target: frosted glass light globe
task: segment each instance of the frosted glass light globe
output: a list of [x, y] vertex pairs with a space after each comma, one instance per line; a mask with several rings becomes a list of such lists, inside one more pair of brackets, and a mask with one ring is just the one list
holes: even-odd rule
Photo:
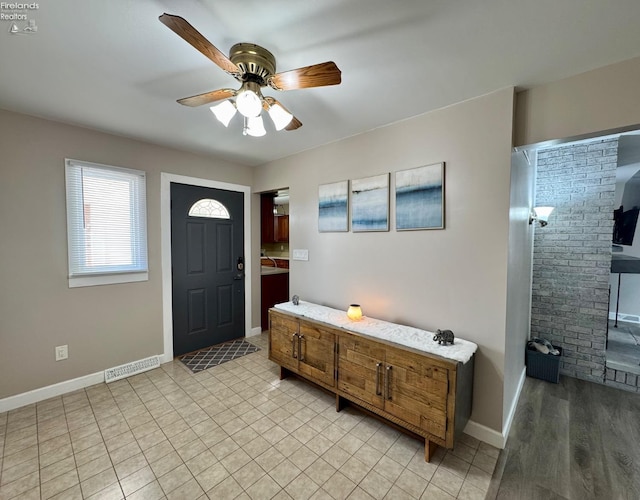
[[261, 112], [262, 108], [262, 104], [261, 100], [257, 94], [251, 90], [245, 90], [239, 93], [236, 99], [236, 108], [242, 115], [248, 118], [257, 117]]

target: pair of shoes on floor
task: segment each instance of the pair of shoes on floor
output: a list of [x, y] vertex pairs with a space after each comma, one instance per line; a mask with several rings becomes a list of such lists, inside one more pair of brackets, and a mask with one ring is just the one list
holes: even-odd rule
[[528, 342], [528, 347], [544, 354], [551, 354], [555, 356], [560, 354], [559, 350], [554, 347], [548, 340], [535, 337]]

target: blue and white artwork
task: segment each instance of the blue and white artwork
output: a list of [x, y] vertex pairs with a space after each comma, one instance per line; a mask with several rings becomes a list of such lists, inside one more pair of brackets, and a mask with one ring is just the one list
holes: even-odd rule
[[351, 215], [352, 229], [355, 232], [374, 231], [388, 231], [389, 227], [389, 173], [376, 176], [351, 181], [351, 195], [352, 211]]
[[444, 229], [444, 162], [412, 169], [396, 172], [395, 186], [396, 198], [396, 230], [431, 229]]
[[337, 183], [324, 184], [319, 186], [319, 213], [318, 226], [319, 232], [344, 232], [348, 231], [348, 181], [335, 182]]

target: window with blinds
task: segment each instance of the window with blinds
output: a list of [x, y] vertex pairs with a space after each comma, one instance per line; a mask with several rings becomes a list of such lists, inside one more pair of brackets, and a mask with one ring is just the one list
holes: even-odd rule
[[69, 287], [75, 287], [148, 280], [146, 220], [146, 174], [141, 171], [70, 160], [66, 160], [67, 226], [68, 237]]

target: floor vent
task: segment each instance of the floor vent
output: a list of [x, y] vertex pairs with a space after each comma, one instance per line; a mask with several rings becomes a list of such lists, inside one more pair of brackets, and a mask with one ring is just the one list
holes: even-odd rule
[[158, 356], [154, 356], [147, 358], [122, 365], [105, 370], [105, 382], [108, 383], [140, 373], [159, 367], [160, 365]]

